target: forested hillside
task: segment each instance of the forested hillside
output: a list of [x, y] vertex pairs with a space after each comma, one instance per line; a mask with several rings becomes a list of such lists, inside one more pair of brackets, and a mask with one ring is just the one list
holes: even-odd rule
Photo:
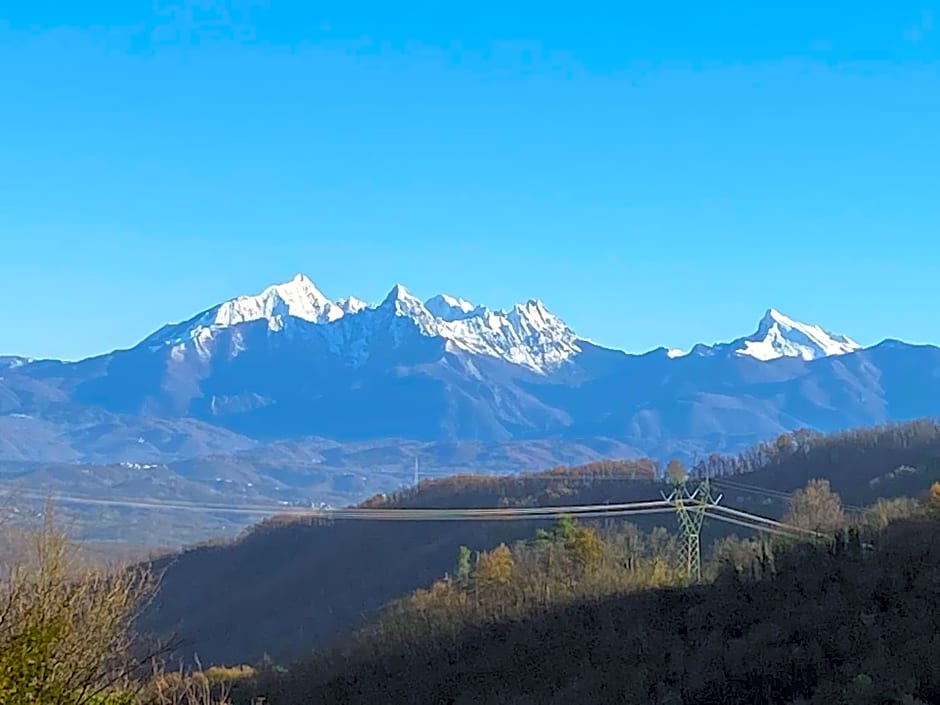
[[[233, 542], [198, 547], [158, 562], [154, 568], [163, 575], [160, 588], [143, 621], [144, 628], [177, 635], [184, 641], [178, 653], [188, 659], [197, 653], [203, 663], [256, 661], [266, 654], [280, 660], [326, 642], [355, 626], [390, 601], [428, 585], [450, 569], [461, 544], [485, 549], [532, 535], [538, 527], [549, 527], [540, 521], [486, 522], [420, 522], [340, 521], [331, 524], [286, 517], [265, 522]], [[365, 506], [423, 507], [481, 507], [553, 505], [655, 497], [661, 485], [652, 480], [653, 464], [648, 461], [600, 463], [511, 478], [464, 476], [422, 483], [419, 490], [367, 501]]]
[[[924, 517], [896, 522], [877, 533], [854, 529], [831, 542], [766, 546], [741, 563], [726, 554], [714, 582], [683, 588], [660, 588], [604, 597], [590, 596], [518, 616], [519, 601], [538, 598], [525, 574], [504, 548], [489, 553], [466, 582], [450, 581], [413, 596], [404, 607], [389, 610], [372, 628], [341, 649], [295, 665], [286, 673], [269, 672], [240, 689], [242, 699], [263, 692], [271, 705], [306, 703], [424, 703], [541, 705], [559, 703], [679, 705], [686, 703], [769, 705], [862, 705], [940, 703], [940, 611], [934, 609], [940, 583], [940, 529], [935, 519]], [[573, 559], [559, 571], [584, 575], [601, 569], [602, 557], [574, 541], [568, 548]], [[470, 617], [466, 603], [487, 605]]]
[[940, 422], [929, 418], [908, 423], [856, 429], [834, 434], [820, 434], [805, 430], [779, 436], [775, 441], [762, 443], [737, 456], [712, 455], [697, 464], [692, 472], [698, 476], [729, 477], [735, 485], [751, 485], [770, 490], [790, 492], [814, 478], [826, 478], [847, 504], [868, 505], [882, 497], [915, 495], [927, 485], [940, 478]]
[[[528, 537], [545, 524], [536, 522], [337, 522], [329, 526], [293, 518], [268, 521], [233, 542], [195, 548], [156, 564], [164, 579], [143, 623], [148, 629], [179, 635], [183, 642], [178, 655], [188, 658], [197, 653], [204, 663], [254, 662], [267, 654], [281, 661], [314, 646], [322, 646], [357, 625], [391, 601], [431, 584], [452, 568], [460, 545], [483, 551]], [[777, 491], [770, 494], [719, 484], [727, 504], [778, 517], [787, 509], [786, 494], [804, 485], [810, 477], [832, 478], [833, 486], [849, 504], [869, 504], [879, 497], [916, 496], [938, 475], [940, 428], [934, 422], [920, 422], [828, 436], [800, 433], [761, 446], [739, 457], [711, 457], [697, 471], [729, 473], [727, 480]], [[664, 485], [655, 479], [657, 464], [644, 460], [600, 463], [513, 477], [461, 476], [421, 483], [420, 489], [367, 501], [363, 506], [430, 507], [483, 507], [553, 505], [631, 501], [655, 498]], [[675, 527], [675, 519], [667, 514], [639, 521], [640, 528]], [[729, 533], [706, 522], [705, 545]]]

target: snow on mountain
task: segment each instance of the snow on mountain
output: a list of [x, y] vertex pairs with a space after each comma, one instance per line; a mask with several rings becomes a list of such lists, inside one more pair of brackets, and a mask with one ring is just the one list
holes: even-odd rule
[[473, 304], [463, 299], [454, 297], [446, 294], [441, 294], [428, 299], [425, 303], [425, 307], [437, 318], [447, 321], [453, 321], [466, 318], [472, 314], [477, 307]]
[[378, 308], [393, 308], [396, 315], [410, 318], [424, 335], [444, 338], [450, 352], [462, 352], [499, 358], [543, 374], [580, 352], [577, 336], [558, 318], [549, 312], [540, 301], [531, 300], [524, 304], [518, 304], [508, 311], [496, 311], [447, 295], [438, 295], [423, 303], [398, 284]]
[[401, 284], [396, 284], [388, 294], [378, 308], [391, 310], [397, 316], [409, 318], [418, 323], [424, 333], [433, 334], [434, 330], [434, 317], [421, 300], [412, 294]]
[[343, 312], [345, 314], [355, 314], [369, 307], [367, 303], [353, 296], [338, 300], [337, 304]]
[[0, 370], [6, 369], [11, 370], [22, 367], [33, 362], [32, 358], [28, 358], [17, 356], [0, 356]]
[[156, 350], [169, 345], [177, 346], [192, 341], [203, 356], [210, 354], [208, 347], [216, 331], [258, 320], [266, 320], [268, 329], [273, 332], [282, 331], [294, 319], [314, 323], [329, 323], [341, 319], [348, 310], [356, 308], [360, 303], [356, 298], [335, 304], [322, 294], [308, 277], [298, 274], [288, 282], [267, 287], [257, 295], [237, 297], [213, 307], [182, 323], [165, 326], [140, 343]]
[[[169, 346], [174, 359], [184, 359], [187, 348], [193, 348], [202, 359], [211, 356], [214, 338], [219, 331], [253, 321], [266, 320], [268, 329], [273, 335], [306, 323], [316, 325], [321, 331], [332, 353], [348, 357], [350, 364], [358, 365], [368, 358], [372, 340], [381, 329], [393, 328], [392, 345], [401, 344], [409, 329], [391, 325], [394, 319], [407, 319], [423, 336], [444, 338], [448, 350], [500, 358], [543, 374], [579, 352], [578, 337], [559, 319], [548, 311], [541, 302], [532, 300], [506, 311], [495, 311], [443, 293], [423, 302], [400, 284], [396, 285], [378, 306], [370, 306], [354, 297], [331, 301], [304, 275], [299, 274], [287, 283], [270, 286], [255, 296], [240, 296], [209, 309], [186, 322], [165, 326], [141, 343], [154, 351]], [[233, 336], [235, 355], [242, 351], [242, 339], [236, 332]]]
[[[190, 347], [204, 360], [213, 354], [213, 342], [218, 331], [234, 327], [229, 354], [240, 354], [246, 345], [237, 327], [243, 324], [264, 319], [270, 334], [285, 332], [311, 333], [313, 324], [333, 354], [344, 358], [355, 367], [368, 360], [376, 345], [399, 347], [416, 330], [421, 336], [444, 339], [448, 351], [455, 354], [467, 353], [501, 359], [539, 373], [547, 373], [580, 353], [583, 341], [561, 320], [547, 310], [542, 302], [533, 299], [505, 311], [490, 309], [444, 293], [422, 301], [398, 283], [378, 306], [371, 306], [353, 296], [335, 301], [324, 295], [307, 276], [299, 274], [287, 282], [268, 287], [255, 296], [240, 296], [215, 306], [184, 323], [166, 326], [143, 342], [154, 351], [170, 345], [173, 359], [183, 359]], [[808, 360], [852, 352], [862, 347], [847, 337], [827, 332], [819, 326], [801, 323], [772, 308], [763, 316], [755, 334], [716, 346], [696, 345], [687, 353], [677, 349], [666, 350], [669, 359], [695, 355], [732, 354], [766, 361], [788, 356]]]
[[453, 347], [475, 354], [501, 358], [539, 372], [545, 372], [569, 359], [581, 351], [577, 337], [565, 323], [548, 311], [540, 301], [531, 300], [523, 304], [517, 304], [509, 311], [492, 311], [483, 307], [478, 307], [464, 317], [456, 320], [438, 320], [438, 333], [450, 342]]
[[859, 350], [863, 347], [846, 336], [831, 333], [818, 326], [799, 322], [771, 307], [765, 314], [759, 323], [758, 330], [752, 335], [735, 341], [731, 344], [735, 354], [746, 356], [765, 361], [786, 357], [800, 358], [804, 360], [812, 360], [817, 358], [845, 354]]
[[331, 301], [318, 290], [311, 280], [301, 273], [288, 282], [266, 288], [260, 294], [253, 296], [242, 296], [224, 303], [205, 313], [197, 325], [227, 327], [254, 320], [267, 319], [270, 330], [280, 330], [284, 327], [286, 317], [289, 316], [313, 323], [322, 323], [335, 321], [344, 315], [344, 309], [339, 305]]

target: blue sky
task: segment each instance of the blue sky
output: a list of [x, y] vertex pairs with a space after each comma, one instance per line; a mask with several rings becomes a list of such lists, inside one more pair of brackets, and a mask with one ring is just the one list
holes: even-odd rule
[[399, 280], [420, 297], [447, 291], [496, 308], [538, 297], [579, 332], [602, 343], [635, 351], [727, 339], [750, 332], [769, 305], [871, 344], [885, 337], [940, 342], [936, 303], [940, 295], [940, 8], [935, 3], [493, 2], [197, 2], [157, 0], [83, 3], [14, 0], [0, 8], [0, 217], [0, 353], [73, 358], [130, 345], [165, 322], [184, 319], [204, 307], [304, 271], [329, 295], [379, 300]]

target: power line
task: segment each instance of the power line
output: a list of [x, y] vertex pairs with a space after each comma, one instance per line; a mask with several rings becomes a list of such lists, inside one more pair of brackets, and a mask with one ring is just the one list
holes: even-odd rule
[[512, 521], [533, 521], [543, 519], [557, 519], [563, 517], [593, 518], [618, 517], [671, 512], [675, 510], [671, 507], [665, 506], [645, 508], [609, 510], [603, 508], [604, 505], [598, 505], [593, 509], [575, 512], [557, 511], [548, 511], [540, 513], [521, 513], [509, 512], [483, 515], [454, 510], [449, 513], [431, 513], [432, 510], [397, 510], [387, 513], [350, 513], [339, 511], [313, 515], [328, 521], [335, 520], [380, 521]]
[[[188, 512], [216, 512], [266, 516], [283, 515], [295, 517], [308, 517], [326, 520], [405, 521], [490, 521], [556, 519], [564, 516], [586, 518], [622, 517], [670, 512], [679, 512], [693, 520], [693, 536], [700, 535], [701, 519], [706, 511], [716, 519], [756, 530], [791, 536], [798, 533], [820, 535], [815, 532], [747, 512], [720, 505], [707, 494], [702, 494], [697, 490], [685, 496], [673, 496], [669, 499], [613, 504], [591, 504], [550, 507], [476, 508], [371, 508], [315, 509], [250, 505], [219, 505], [155, 500], [142, 501], [64, 496], [54, 498], [60, 502]], [[691, 572], [695, 573], [694, 545], [689, 564]], [[49, 498], [32, 495], [28, 498], [44, 500]]]
[[[792, 499], [794, 492], [787, 492], [743, 483], [736, 480], [730, 480], [723, 476], [712, 478], [712, 481], [731, 490], [755, 494], [761, 494], [771, 498], [784, 500], [788, 501]], [[861, 513], [868, 511], [867, 508], [857, 505], [842, 503], [844, 509], [852, 512]]]
[[[671, 505], [661, 500], [613, 504], [592, 504], [539, 507], [481, 508], [361, 508], [325, 509], [292, 507], [269, 505], [227, 505], [178, 501], [115, 499], [104, 499], [64, 495], [50, 497], [55, 501], [65, 504], [87, 504], [101, 506], [178, 511], [232, 513], [269, 516], [278, 515], [321, 517], [325, 519], [341, 519], [444, 520], [448, 519], [481, 520], [496, 520], [508, 518], [556, 518], [560, 516], [617, 516], [628, 513], [672, 510]], [[46, 501], [50, 496], [31, 493], [23, 493], [16, 496], [38, 501]]]
[[726, 514], [743, 519], [761, 523], [770, 527], [774, 527], [799, 534], [809, 534], [818, 538], [824, 536], [819, 532], [807, 529], [768, 518], [734, 509], [726, 506], [715, 506], [711, 508], [715, 517], [715, 512]]
[[617, 504], [596, 504], [538, 507], [472, 508], [355, 508], [320, 510], [315, 513], [325, 518], [348, 519], [400, 519], [423, 520], [454, 519], [500, 519], [517, 517], [530, 518], [591, 515], [596, 516], [612, 516], [649, 510], [662, 511], [674, 509], [672, 505], [664, 500], [655, 500]]
[[793, 538], [798, 536], [790, 532], [781, 530], [764, 525], [759, 525], [743, 521], [711, 512], [709, 512], [709, 516], [719, 521], [752, 529], [786, 537]]

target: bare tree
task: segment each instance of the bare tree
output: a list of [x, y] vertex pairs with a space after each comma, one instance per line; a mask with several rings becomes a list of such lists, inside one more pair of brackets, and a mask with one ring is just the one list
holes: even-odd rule
[[832, 491], [828, 480], [815, 479], [809, 481], [804, 488], [794, 492], [790, 501], [790, 506], [784, 518], [785, 522], [801, 528], [827, 533], [844, 527], [846, 521], [841, 501], [839, 495]]
[[127, 692], [144, 660], [134, 657], [134, 621], [140, 606], [151, 592], [153, 584], [150, 574], [142, 568], [109, 569], [85, 560], [79, 547], [71, 543], [55, 527], [51, 503], [48, 503], [39, 529], [20, 529], [6, 527], [3, 552], [0, 556], [0, 702], [51, 705], [81, 705], [98, 701], [104, 696], [120, 691]]

